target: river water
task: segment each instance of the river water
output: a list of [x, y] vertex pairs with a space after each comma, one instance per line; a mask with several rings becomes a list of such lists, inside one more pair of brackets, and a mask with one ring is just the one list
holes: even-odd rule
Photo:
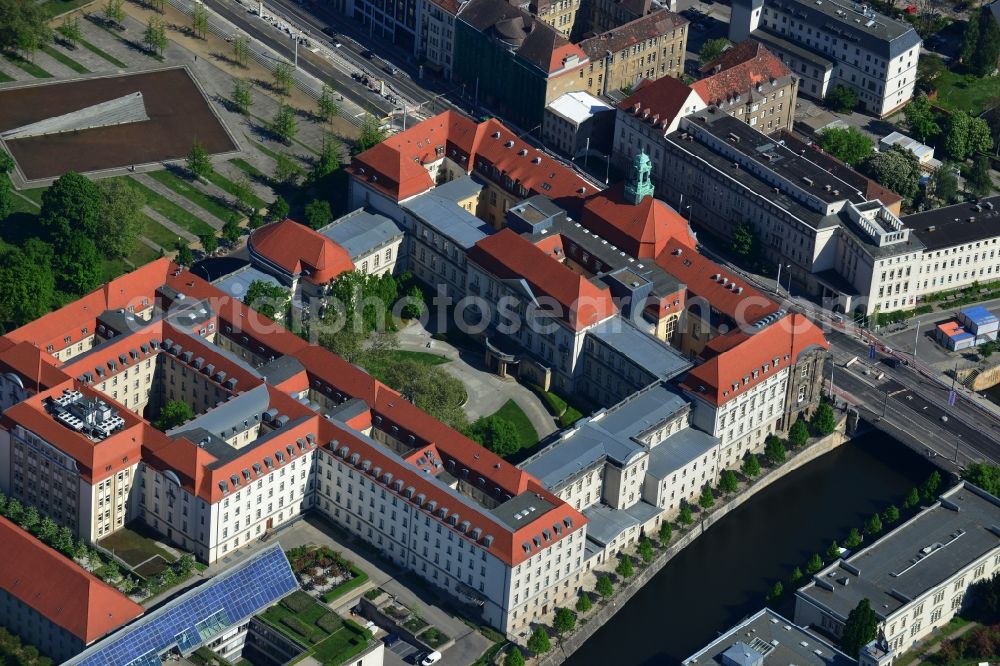
[[[721, 520], [669, 562], [638, 594], [567, 661], [568, 666], [619, 666], [677, 664], [714, 639], [716, 635], [763, 607], [766, 594], [776, 580], [786, 581], [794, 566], [802, 566], [814, 552], [824, 553], [832, 540], [843, 541], [852, 526], [860, 529], [867, 517], [891, 504], [899, 505], [912, 487], [919, 484], [934, 470], [930, 463], [895, 440], [876, 432], [851, 442], [779, 480]], [[793, 596], [787, 591], [780, 611], [792, 620]]]

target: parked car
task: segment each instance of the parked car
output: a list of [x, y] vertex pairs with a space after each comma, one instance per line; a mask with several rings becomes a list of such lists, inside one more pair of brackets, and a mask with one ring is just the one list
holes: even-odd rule
[[421, 666], [431, 666], [439, 661], [442, 657], [441, 653], [437, 651], [434, 651], [429, 653], [422, 658], [420, 662]]
[[390, 633], [382, 639], [383, 643], [386, 647], [390, 647], [399, 641], [399, 635], [396, 633]]
[[385, 70], [384, 71], [391, 75], [396, 75], [399, 71], [397, 68], [390, 64], [387, 64], [383, 69]]

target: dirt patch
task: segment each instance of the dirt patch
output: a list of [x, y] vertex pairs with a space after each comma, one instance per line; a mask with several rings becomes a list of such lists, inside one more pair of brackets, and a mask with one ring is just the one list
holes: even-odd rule
[[156, 556], [155, 558], [146, 562], [134, 569], [134, 574], [135, 573], [145, 579], [148, 579], [161, 573], [168, 567], [168, 563], [160, 556]]
[[185, 69], [178, 68], [161, 71], [0, 90], [0, 132], [12, 129], [136, 92], [142, 92], [149, 121], [8, 141], [7, 147], [28, 180], [58, 177], [67, 171], [88, 172], [181, 158], [188, 154], [194, 141], [198, 139], [210, 154], [236, 150], [236, 146]]

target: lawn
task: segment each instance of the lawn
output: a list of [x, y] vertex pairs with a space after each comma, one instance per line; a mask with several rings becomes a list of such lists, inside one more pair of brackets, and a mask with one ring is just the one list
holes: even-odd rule
[[498, 410], [493, 415], [504, 419], [512, 423], [517, 433], [520, 448], [530, 448], [539, 442], [539, 436], [527, 415], [523, 411], [514, 400], [509, 400]]
[[991, 99], [1000, 96], [1000, 77], [989, 77], [981, 78], [971, 74], [960, 74], [946, 69], [933, 81], [939, 95], [934, 104], [950, 111], [964, 110], [969, 112], [972, 116], [977, 116], [989, 108]]
[[109, 536], [99, 542], [100, 546], [112, 552], [119, 558], [131, 566], [135, 567], [154, 556], [158, 555], [168, 562], [174, 562], [176, 559], [172, 554], [161, 547], [153, 540], [139, 533], [128, 527], [125, 527], [114, 532]]
[[[236, 197], [236, 189], [235, 184], [220, 173], [213, 170], [207, 177], [208, 180], [224, 191], [235, 197]], [[266, 202], [254, 195], [252, 194], [248, 203], [255, 209], [259, 210], [267, 206]]]
[[120, 69], [126, 69], [127, 65], [110, 54], [89, 42], [81, 39], [78, 43], [83, 47], [114, 65]]
[[161, 246], [166, 250], [170, 250], [174, 248], [179, 238], [175, 233], [158, 222], [143, 214], [143, 225], [142, 235]]
[[147, 175], [173, 191], [189, 200], [196, 205], [223, 221], [235, 210], [221, 203], [213, 197], [200, 190], [191, 182], [167, 170], [151, 172]]
[[[253, 145], [264, 154], [276, 161], [279, 159], [279, 153], [265, 146], [257, 141], [253, 141]], [[292, 161], [300, 176], [304, 176], [306, 174], [306, 170], [301, 165], [296, 155], [291, 153], [285, 153]]]
[[59, 62], [78, 73], [89, 73], [90, 71], [85, 67], [60, 51], [48, 45], [44, 45], [41, 49], [42, 51]]
[[41, 10], [50, 17], [54, 17], [92, 3], [96, 0], [48, 0], [41, 4]]
[[126, 258], [137, 268], [156, 259], [160, 256], [159, 252], [140, 241], [138, 241], [135, 248]]
[[5, 83], [14, 81], [16, 80], [12, 77], [11, 77], [3, 72], [0, 72], [0, 83]]
[[22, 195], [26, 196], [34, 202], [40, 209], [42, 201], [42, 197], [47, 188], [48, 187], [39, 187], [20, 191]]
[[10, 198], [11, 204], [10, 214], [23, 213], [33, 216], [37, 216], [39, 213], [39, 207], [31, 202], [16, 194], [12, 194]]
[[303, 647], [322, 664], [341, 664], [350, 657], [359, 653], [367, 646], [371, 634], [350, 620], [344, 620], [304, 592], [300, 590], [291, 594], [279, 603], [272, 606], [258, 617]]
[[258, 169], [246, 161], [240, 158], [234, 158], [229, 162], [251, 177], [261, 179], [266, 179], [267, 177]]
[[394, 350], [385, 353], [365, 362], [365, 369], [373, 376], [381, 381], [385, 381], [387, 374], [386, 370], [391, 366], [403, 361], [410, 361], [424, 365], [440, 365], [450, 361], [446, 357], [436, 354], [416, 351]]
[[340, 664], [345, 662], [351, 657], [361, 652], [367, 646], [368, 642], [364, 635], [359, 633], [346, 626], [331, 634], [328, 638], [317, 644], [313, 653], [316, 658], [323, 664]]
[[197, 236], [214, 233], [214, 228], [173, 202], [134, 179], [126, 177], [126, 183], [142, 193], [148, 206], [156, 212]]
[[34, 63], [27, 60], [19, 55], [5, 52], [4, 57], [11, 63], [32, 76], [36, 78], [52, 78], [52, 74], [43, 69]]

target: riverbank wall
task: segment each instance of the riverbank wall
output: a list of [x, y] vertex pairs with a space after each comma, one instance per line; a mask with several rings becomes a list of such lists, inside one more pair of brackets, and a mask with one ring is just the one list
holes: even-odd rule
[[558, 666], [566, 660], [603, 626], [675, 556], [704, 533], [714, 524], [776, 481], [844, 444], [852, 438], [844, 433], [846, 419], [842, 419], [837, 431], [816, 441], [790, 456], [780, 467], [772, 469], [741, 490], [737, 495], [717, 503], [712, 510], [699, 514], [702, 518], [673, 539], [667, 548], [657, 552], [651, 563], [641, 570], [608, 600], [598, 603], [592, 612], [581, 618], [576, 629], [561, 640], [554, 641], [550, 652], [533, 661], [536, 666]]

